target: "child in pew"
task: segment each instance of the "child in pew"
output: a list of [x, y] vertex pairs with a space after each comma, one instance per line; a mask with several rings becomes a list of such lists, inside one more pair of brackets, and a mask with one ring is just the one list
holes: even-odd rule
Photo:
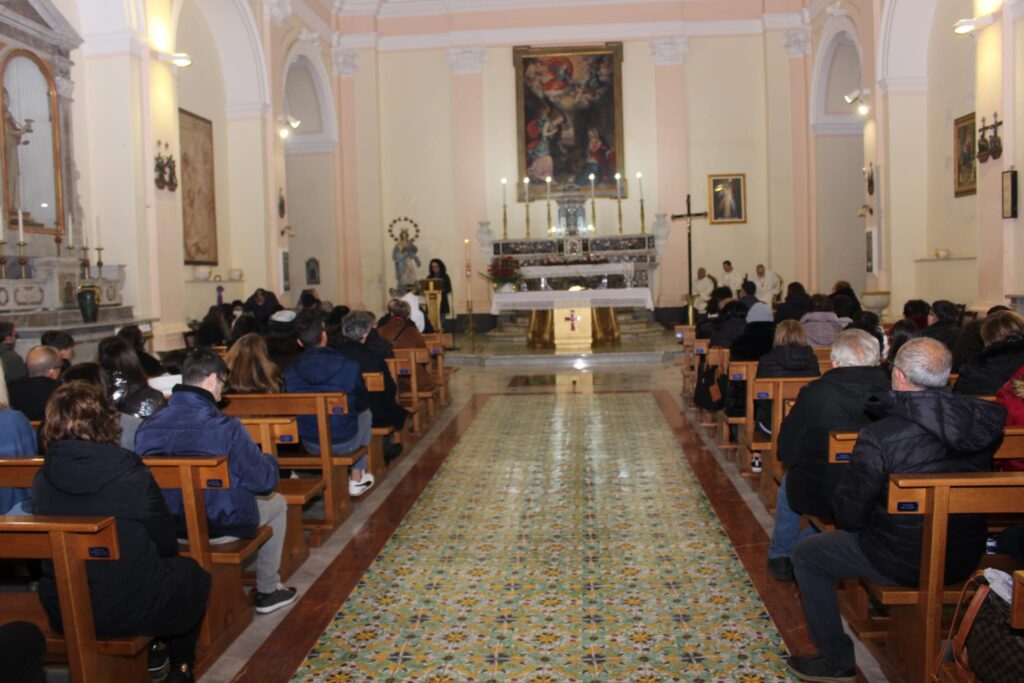
[[[2, 364], [0, 366], [0, 457], [33, 457], [38, 454], [36, 434], [29, 421], [22, 413], [9, 407], [9, 402]], [[31, 493], [30, 489], [0, 488], [0, 514], [31, 514]]]
[[[120, 560], [86, 563], [96, 633], [102, 637], [149, 635], [166, 640], [171, 667], [167, 683], [192, 682], [195, 652], [212, 578], [191, 559], [178, 557], [174, 521], [150, 472], [134, 453], [118, 446], [121, 430], [118, 413], [101, 388], [76, 380], [58, 387], [49, 401], [40, 438], [46, 447], [45, 461], [33, 484], [34, 512], [41, 515], [112, 516], [116, 519]], [[62, 628], [52, 562], [44, 562], [39, 597], [55, 630]]]

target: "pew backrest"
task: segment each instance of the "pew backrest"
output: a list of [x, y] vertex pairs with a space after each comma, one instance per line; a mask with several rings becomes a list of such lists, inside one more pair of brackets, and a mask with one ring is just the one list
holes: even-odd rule
[[[849, 463], [857, 440], [858, 432], [854, 431], [832, 431], [829, 435], [829, 464], [845, 464]], [[1024, 458], [1024, 427], [1014, 426], [1004, 427], [1002, 441], [993, 456], [993, 460], [1003, 460]]]

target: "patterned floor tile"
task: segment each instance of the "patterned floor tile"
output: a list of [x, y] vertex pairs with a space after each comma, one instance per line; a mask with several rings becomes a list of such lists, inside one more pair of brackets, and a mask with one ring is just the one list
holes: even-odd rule
[[650, 394], [494, 395], [295, 674], [295, 681], [503, 681], [564, 683], [570, 681], [739, 681], [747, 683], [786, 680], [782, 641]]

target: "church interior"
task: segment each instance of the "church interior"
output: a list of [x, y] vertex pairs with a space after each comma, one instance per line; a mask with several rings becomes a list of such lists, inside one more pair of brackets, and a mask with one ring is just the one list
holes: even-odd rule
[[18, 681], [332, 681], [895, 682], [1024, 680], [1024, 250], [1016, 163], [1024, 161], [1024, 0], [0, 0], [0, 176], [0, 679]]

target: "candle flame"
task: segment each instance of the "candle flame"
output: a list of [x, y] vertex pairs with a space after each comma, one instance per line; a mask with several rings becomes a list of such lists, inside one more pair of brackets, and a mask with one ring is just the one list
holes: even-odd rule
[[616, 180], [620, 180], [622, 176], [621, 175], [620, 173], [616, 173], [614, 177], [615, 177]]
[[504, 186], [508, 182], [506, 177], [502, 177], [501, 180], [501, 182]]
[[643, 178], [642, 177], [642, 173], [641, 172], [637, 172], [636, 174], [636, 178], [639, 179]]
[[595, 174], [591, 173], [590, 175], [589, 173], [589, 180], [594, 181], [595, 179]]
[[524, 177], [523, 179], [523, 183], [527, 185], [531, 182], [530, 181], [529, 177]]

